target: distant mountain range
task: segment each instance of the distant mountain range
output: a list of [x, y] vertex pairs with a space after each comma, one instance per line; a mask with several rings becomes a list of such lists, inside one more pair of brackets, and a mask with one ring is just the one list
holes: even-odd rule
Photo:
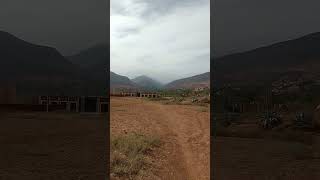
[[[146, 76], [141, 76], [133, 79], [113, 73], [107, 74], [109, 54], [110, 54], [108, 45], [104, 44], [100, 44], [90, 48], [70, 57], [65, 57], [59, 53], [56, 49], [49, 47], [37, 45], [22, 40], [6, 32], [0, 31], [0, 79], [2, 83], [7, 82], [15, 82], [23, 92], [46, 93], [50, 91], [53, 93], [62, 93], [103, 94], [110, 78], [110, 82], [111, 88], [119, 87], [133, 89], [153, 89], [164, 88], [171, 89], [184, 88], [207, 87], [210, 85], [210, 72], [174, 81], [164, 85]], [[244, 52], [213, 59], [214, 65], [213, 73], [214, 77], [213, 82], [216, 87], [222, 86], [226, 84], [231, 84], [235, 86], [252, 85], [265, 86], [285, 77], [292, 78], [301, 77], [308, 79], [320, 80], [320, 33], [313, 33], [297, 39], [286, 41]]]
[[254, 85], [255, 86], [267, 86], [283, 77], [293, 78], [297, 76], [308, 79], [319, 79], [320, 75], [320, 33], [313, 33], [297, 39], [276, 43], [272, 45], [259, 48], [249, 51], [230, 55], [215, 59], [214, 60], [214, 84], [217, 86], [222, 86], [226, 84], [230, 84], [234, 86]]
[[80, 66], [84, 68], [89, 68], [93, 70], [101, 70], [106, 71], [108, 67], [107, 62], [108, 58], [109, 60], [110, 53], [110, 49], [108, 45], [106, 44], [99, 44], [84, 50], [79, 53], [72, 56], [67, 57], [71, 62]]
[[[120, 75], [114, 72], [110, 72], [110, 86], [111, 90], [114, 89], [122, 89], [145, 90], [147, 91], [165, 88], [192, 88], [199, 87], [208, 86], [210, 80], [209, 73], [204, 74], [189, 78], [187, 78], [181, 81], [173, 82], [167, 86], [167, 85], [161, 83], [154, 79], [144, 75], [131, 79], [125, 76]], [[108, 45], [104, 44], [100, 44], [87, 49], [75, 55], [67, 57], [71, 62], [83, 68], [88, 69], [92, 72], [89, 73], [105, 72], [107, 69], [107, 61], [109, 54], [109, 49]]]
[[135, 83], [128, 78], [129, 77], [119, 75], [113, 72], [110, 72], [110, 87], [112, 90], [117, 89], [139, 89], [139, 88], [138, 84]]
[[125, 89], [129, 89], [150, 90], [171, 89], [192, 89], [200, 87], [209, 87], [210, 85], [210, 72], [182, 79], [177, 80], [167, 84], [163, 84], [149, 77], [144, 75], [130, 80], [128, 77], [119, 75], [112, 72], [111, 73], [110, 80], [111, 84], [111, 88], [118, 89], [124, 88]]
[[92, 69], [80, 66], [71, 62], [54, 48], [43, 46], [33, 44], [20, 39], [6, 32], [0, 31], [0, 76], [1, 86], [5, 86], [5, 84], [16, 84], [18, 94], [27, 96], [44, 94], [57, 95], [100, 95], [105, 94], [107, 78], [106, 71], [97, 73], [92, 73]]
[[170, 83], [165, 86], [168, 89], [176, 89], [180, 88], [191, 89], [202, 87], [210, 87], [210, 72], [206, 72], [208, 73], [205, 73], [198, 75], [182, 79], [176, 80]]
[[[244, 86], [248, 85], [261, 86], [268, 86], [274, 82], [284, 78], [291, 79], [295, 79], [299, 76], [305, 79], [309, 79], [320, 80], [320, 33], [314, 33], [299, 38], [282, 42], [259, 48], [245, 52], [233, 54], [210, 60], [214, 63], [212, 71], [214, 76], [213, 83], [218, 88], [227, 84], [231, 84], [235, 86]], [[210, 72], [174, 81], [170, 83], [162, 85], [158, 82], [147, 76], [142, 76], [131, 80], [127, 77], [126, 77], [110, 73], [111, 87], [115, 87], [119, 85], [123, 87], [151, 89], [156, 88], [165, 88], [169, 89], [186, 88], [206, 87], [210, 86]], [[104, 51], [104, 48], [100, 48], [97, 46], [86, 51], [82, 54], [100, 54], [98, 52]], [[100, 63], [92, 63], [99, 60], [98, 56], [104, 56], [100, 55], [95, 57], [90, 58], [92, 66]], [[95, 67], [102, 67], [104, 66], [98, 65]], [[87, 53], [91, 51], [96, 53]], [[72, 62], [77, 63], [73, 59]]]
[[82, 51], [72, 56], [66, 57], [62, 55], [55, 49], [50, 47], [33, 44], [20, 39], [13, 35], [6, 32], [0, 31], [0, 80], [2, 85], [7, 83], [16, 84], [17, 91], [24, 95], [38, 95], [42, 94], [61, 95], [104, 95], [108, 84], [108, 80], [110, 77], [110, 84], [111, 88], [137, 89], [146, 91], [164, 88], [193, 88], [199, 86], [204, 86], [208, 84], [210, 77], [206, 74], [200, 75], [173, 82], [167, 85], [165, 85], [147, 76], [140, 76], [133, 79], [113, 73], [107, 74], [110, 49], [107, 44], [99, 44]]
[[99, 44], [84, 50], [72, 56], [67, 57], [68, 60], [82, 69], [84, 75], [85, 72], [87, 74], [86, 75], [94, 77], [95, 81], [100, 83], [104, 83], [108, 85], [109, 74], [107, 72], [109, 67], [108, 66], [108, 61], [110, 58], [110, 50], [109, 45], [105, 44]]
[[0, 31], [0, 70], [1, 78], [11, 79], [39, 77], [39, 75], [43, 76], [62, 77], [73, 75], [76, 73], [77, 69], [74, 65], [59, 53], [56, 49], [49, 47], [36, 45], [22, 40], [6, 32]]

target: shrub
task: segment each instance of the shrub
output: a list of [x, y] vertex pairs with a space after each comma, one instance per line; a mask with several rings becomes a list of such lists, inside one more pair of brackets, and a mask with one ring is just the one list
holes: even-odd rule
[[148, 167], [148, 162], [147, 157], [148, 153], [152, 151], [156, 147], [160, 146], [160, 138], [156, 137], [147, 136], [135, 133], [130, 133], [130, 134], [114, 137], [116, 138], [111, 138], [111, 172], [113, 176], [126, 178], [133, 179], [138, 176], [142, 174], [144, 170]]

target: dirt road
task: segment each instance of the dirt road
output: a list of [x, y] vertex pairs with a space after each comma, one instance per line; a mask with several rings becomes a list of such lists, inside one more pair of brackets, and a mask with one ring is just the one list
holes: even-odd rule
[[164, 143], [156, 154], [154, 164], [153, 173], [160, 179], [164, 179], [168, 180], [172, 179], [183, 180], [200, 180], [209, 179], [210, 165], [210, 139], [209, 135], [210, 131], [209, 120], [210, 119], [209, 108], [205, 107], [181, 105], [166, 105], [156, 102], [133, 98], [111, 98], [111, 135], [122, 134], [133, 132], [141, 132], [145, 134], [156, 135], [160, 137]]

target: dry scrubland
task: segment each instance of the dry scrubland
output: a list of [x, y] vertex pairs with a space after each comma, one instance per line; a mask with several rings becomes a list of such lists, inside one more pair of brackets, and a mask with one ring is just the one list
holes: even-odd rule
[[6, 113], [0, 112], [0, 142], [1, 146], [0, 151], [0, 179], [47, 180], [78, 180], [87, 179], [91, 180], [102, 179], [105, 177], [107, 157], [106, 154], [107, 150], [106, 143], [106, 115], [82, 114], [58, 113]]
[[[111, 149], [112, 173], [112, 179], [160, 179], [169, 180], [174, 179], [189, 180], [195, 180], [209, 179], [209, 159], [210, 155], [209, 118], [209, 107], [205, 107], [192, 105], [166, 105], [160, 101], [150, 101], [145, 99], [131, 98], [111, 97], [111, 130], [112, 144]], [[129, 149], [133, 149], [132, 154], [125, 152]], [[132, 169], [127, 168], [129, 163], [133, 164]]]

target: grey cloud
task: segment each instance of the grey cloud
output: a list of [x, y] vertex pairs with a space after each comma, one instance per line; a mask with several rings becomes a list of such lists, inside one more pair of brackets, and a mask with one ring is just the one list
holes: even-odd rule
[[[209, 22], [210, 24], [209, 0], [184, 0], [180, 1], [166, 0], [114, 0], [111, 4], [111, 69], [117, 73], [133, 78], [140, 75], [146, 75], [165, 83], [178, 79], [210, 71], [210, 29]], [[133, 8], [128, 9], [124, 6], [130, 4]], [[112, 4], [116, 4], [114, 10]]]
[[[173, 12], [176, 8], [186, 7], [195, 6], [206, 4], [209, 0], [133, 0], [130, 2], [132, 2], [137, 6], [147, 6], [144, 11], [139, 14], [137, 14], [138, 16], [146, 18], [152, 16], [159, 16]], [[131, 8], [129, 7], [123, 7], [124, 4], [121, 3], [121, 1], [112, 0], [111, 3], [111, 13], [117, 14], [128, 15], [133, 15], [127, 10]]]
[[147, 3], [149, 8], [148, 9], [147, 11], [142, 14], [142, 16], [149, 16], [154, 14], [158, 15], [159, 14], [166, 14], [171, 12], [176, 9], [175, 8], [179, 7], [179, 8], [183, 7], [198, 6], [208, 2], [208, 0], [166, 0], [138, 0], [136, 1]]
[[130, 35], [135, 34], [140, 32], [140, 28], [126, 28], [124, 29], [120, 29], [122, 30], [118, 32], [118, 36], [117, 37], [121, 39], [122, 38], [124, 38]]

